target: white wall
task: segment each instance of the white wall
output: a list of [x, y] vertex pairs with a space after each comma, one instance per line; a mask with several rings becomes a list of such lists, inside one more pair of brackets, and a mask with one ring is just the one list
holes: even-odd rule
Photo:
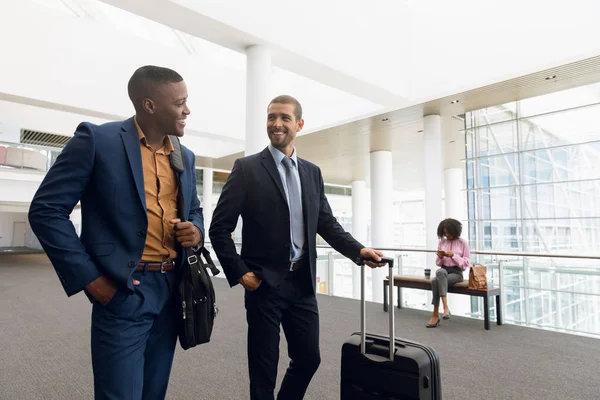
[[[8, 118], [9, 113], [4, 113], [0, 107], [0, 143], [1, 142], [18, 143], [20, 140], [20, 129], [19, 124], [15, 122], [12, 118]], [[0, 102], [0, 106], [1, 108], [3, 102]]]
[[[68, 136], [72, 136], [78, 124], [83, 121], [91, 122], [97, 124], [108, 122], [108, 120], [86, 116], [79, 114], [64, 112], [5, 101], [0, 101], [0, 141], [18, 143], [20, 142], [20, 129], [34, 130]], [[3, 132], [3, 126], [5, 127], [6, 133]]]
[[19, 222], [26, 223], [27, 217], [27, 213], [12, 213], [2, 212], [0, 215], [0, 247], [9, 247], [13, 246], [13, 227], [15, 222]]
[[0, 169], [0, 202], [30, 203], [33, 197], [44, 177], [44, 173], [29, 172], [21, 171], [17, 169]]

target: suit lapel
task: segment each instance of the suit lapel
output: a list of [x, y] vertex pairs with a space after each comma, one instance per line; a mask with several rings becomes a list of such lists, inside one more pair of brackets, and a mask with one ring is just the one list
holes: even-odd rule
[[279, 191], [284, 201], [288, 202], [287, 201], [285, 193], [280, 175], [274, 160], [268, 148], [265, 148], [261, 154], [261, 161], [263, 165], [267, 170], [269, 174], [273, 180]]
[[140, 143], [136, 127], [133, 118], [131, 118], [123, 122], [122, 127], [121, 136], [126, 152], [133, 177], [135, 182], [139, 197], [144, 209], [146, 209], [146, 204], [142, 160], [141, 156]]
[[305, 227], [307, 227], [308, 220], [309, 198], [308, 194], [309, 190], [308, 186], [310, 182], [310, 178], [304, 161], [297, 157], [298, 163], [298, 168], [301, 186], [302, 195], [302, 200], [303, 216], [305, 224]]

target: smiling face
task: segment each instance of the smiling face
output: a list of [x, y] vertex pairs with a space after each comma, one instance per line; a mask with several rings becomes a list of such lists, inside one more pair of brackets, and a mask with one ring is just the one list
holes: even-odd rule
[[154, 122], [158, 130], [163, 133], [169, 135], [174, 135], [180, 137], [184, 136], [184, 131], [186, 124], [186, 117], [190, 114], [190, 110], [187, 105], [187, 97], [188, 99], [187, 87], [184, 81], [179, 82], [156, 85], [152, 93], [151, 98], [146, 98], [144, 102], [145, 109], [154, 116]]
[[293, 104], [271, 103], [268, 108], [267, 125], [267, 132], [272, 146], [289, 156], [293, 153], [297, 133], [303, 128], [304, 123], [303, 119], [297, 119], [295, 115], [295, 107]]

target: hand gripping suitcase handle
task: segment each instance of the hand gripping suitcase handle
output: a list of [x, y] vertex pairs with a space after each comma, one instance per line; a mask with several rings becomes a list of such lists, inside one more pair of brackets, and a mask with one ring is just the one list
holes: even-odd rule
[[[392, 362], [394, 360], [395, 348], [394, 314], [393, 299], [393, 275], [394, 259], [391, 257], [381, 257], [381, 262], [388, 264], [389, 270], [389, 276], [388, 276], [390, 284], [388, 286], [389, 291], [388, 296], [389, 332], [389, 358]], [[361, 267], [361, 311], [360, 315], [361, 335], [361, 353], [366, 355], [366, 311], [365, 288], [365, 267], [364, 263]], [[362, 261], [375, 261], [371, 259], [363, 258]]]

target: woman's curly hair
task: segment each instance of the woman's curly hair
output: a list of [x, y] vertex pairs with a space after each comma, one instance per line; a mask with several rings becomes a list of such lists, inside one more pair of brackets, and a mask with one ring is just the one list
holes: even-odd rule
[[457, 219], [448, 218], [442, 221], [441, 221], [438, 227], [437, 231], [437, 235], [440, 240], [445, 236], [444, 231], [444, 227], [448, 233], [455, 239], [459, 238], [462, 232], [462, 224]]

